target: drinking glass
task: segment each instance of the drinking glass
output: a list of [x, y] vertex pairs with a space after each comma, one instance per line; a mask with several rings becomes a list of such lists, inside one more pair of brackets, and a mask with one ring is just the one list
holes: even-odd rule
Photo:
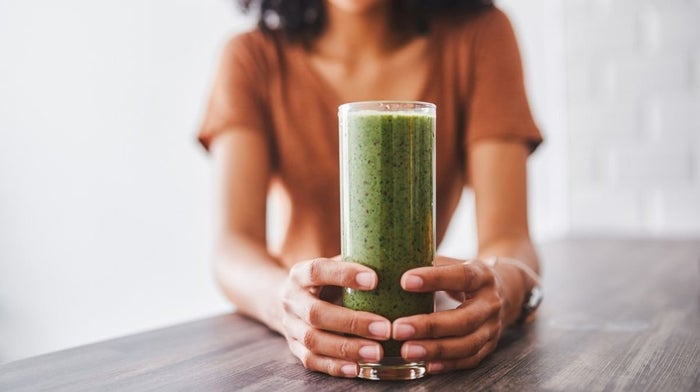
[[[345, 288], [343, 294], [343, 305], [348, 308], [380, 314], [392, 321], [410, 315], [434, 312], [434, 293], [409, 293], [400, 287], [400, 277], [409, 269], [432, 265], [435, 254], [435, 140], [436, 106], [431, 103], [408, 101], [371, 101], [347, 103], [339, 107], [340, 149], [341, 239], [342, 259], [347, 262], [359, 263], [375, 270], [379, 279], [376, 290], [362, 291]], [[359, 377], [378, 380], [405, 380], [423, 377], [426, 373], [426, 363], [405, 361], [400, 356], [401, 342], [390, 340], [382, 342], [384, 357], [379, 363], [360, 363]]]

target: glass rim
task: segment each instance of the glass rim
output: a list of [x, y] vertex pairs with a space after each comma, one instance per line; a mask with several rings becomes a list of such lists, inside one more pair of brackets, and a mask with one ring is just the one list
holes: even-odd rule
[[347, 113], [352, 111], [367, 110], [374, 110], [386, 112], [400, 112], [427, 111], [434, 113], [436, 110], [436, 104], [430, 102], [409, 100], [371, 100], [367, 101], [360, 101], [348, 102], [340, 105], [338, 108], [338, 113]]

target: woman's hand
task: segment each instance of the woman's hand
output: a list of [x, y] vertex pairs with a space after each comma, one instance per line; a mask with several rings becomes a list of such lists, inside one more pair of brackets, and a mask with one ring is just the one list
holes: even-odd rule
[[406, 291], [421, 292], [446, 291], [450, 296], [462, 303], [455, 309], [401, 318], [393, 322], [393, 339], [406, 341], [402, 347], [401, 354], [404, 359], [427, 361], [429, 373], [439, 373], [453, 370], [473, 367], [495, 349], [501, 333], [504, 318], [502, 289], [493, 269], [481, 261], [476, 260], [467, 262], [437, 256], [434, 267], [424, 267], [411, 270], [402, 275], [401, 284]]
[[[291, 351], [307, 369], [342, 377], [356, 377], [358, 373], [357, 361], [379, 361], [383, 355], [382, 347], [376, 340], [388, 340], [391, 332], [391, 324], [387, 319], [372, 313], [350, 310], [321, 298], [322, 291], [330, 286], [353, 288], [359, 290], [371, 290], [375, 288], [378, 280], [375, 272], [371, 269], [355, 263], [348, 263], [333, 259], [321, 258], [298, 263], [292, 267], [281, 292], [284, 310], [282, 318], [283, 331]], [[350, 337], [343, 334], [356, 335]]]

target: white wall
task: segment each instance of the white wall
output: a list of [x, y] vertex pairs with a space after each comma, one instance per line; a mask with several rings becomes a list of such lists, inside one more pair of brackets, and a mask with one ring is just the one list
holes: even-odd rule
[[0, 0], [0, 362], [227, 310], [210, 279], [209, 164], [194, 138], [220, 47], [229, 30], [243, 27], [230, 0], [133, 0], [111, 1], [79, 0]]
[[566, 28], [566, 59], [568, 91], [569, 176], [571, 231], [579, 233], [667, 236], [700, 236], [700, 22], [700, 0], [570, 0], [565, 2]]

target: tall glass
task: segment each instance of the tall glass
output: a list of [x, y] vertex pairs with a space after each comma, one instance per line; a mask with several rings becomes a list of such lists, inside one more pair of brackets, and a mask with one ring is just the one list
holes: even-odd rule
[[[409, 293], [400, 288], [400, 277], [409, 269], [432, 265], [435, 253], [435, 144], [436, 106], [432, 103], [401, 101], [371, 101], [349, 103], [339, 106], [340, 142], [342, 257], [344, 261], [358, 263], [371, 267], [377, 272], [379, 279], [377, 288], [372, 291], [358, 291], [346, 287], [343, 296], [343, 305], [348, 308], [376, 313], [393, 321], [401, 317], [434, 312], [434, 295], [430, 293]], [[415, 379], [425, 375], [427, 366], [422, 362], [405, 362], [400, 355], [401, 342], [391, 340], [383, 343], [384, 359], [379, 363], [360, 363], [359, 377], [380, 380]]]

